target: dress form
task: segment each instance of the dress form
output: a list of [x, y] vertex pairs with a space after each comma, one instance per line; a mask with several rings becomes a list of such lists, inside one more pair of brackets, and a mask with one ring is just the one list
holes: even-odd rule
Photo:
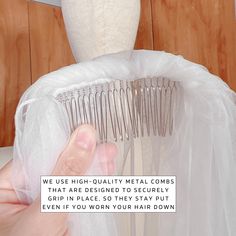
[[89, 60], [102, 55], [127, 50], [132, 50], [134, 46], [136, 37], [140, 14], [140, 0], [95, 0], [90, 1], [86, 0], [62, 0], [61, 5], [67, 33], [72, 51], [77, 62]]

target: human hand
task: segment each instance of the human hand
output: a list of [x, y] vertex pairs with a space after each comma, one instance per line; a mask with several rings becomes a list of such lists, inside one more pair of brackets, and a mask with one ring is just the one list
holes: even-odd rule
[[[68, 213], [40, 213], [40, 198], [38, 197], [32, 204], [28, 205], [22, 204], [18, 199], [10, 181], [12, 168], [12, 161], [11, 161], [0, 170], [0, 235], [9, 236], [54, 236], [65, 236], [70, 235], [68, 228], [67, 221]], [[52, 175], [84, 175], [88, 170], [95, 156], [101, 160], [101, 168], [104, 174], [110, 174], [114, 173], [114, 158], [117, 152], [115, 145], [111, 144], [103, 144], [96, 147], [96, 138], [95, 131], [90, 125], [82, 125], [72, 135], [70, 141], [65, 149], [60, 156], [52, 173]]]

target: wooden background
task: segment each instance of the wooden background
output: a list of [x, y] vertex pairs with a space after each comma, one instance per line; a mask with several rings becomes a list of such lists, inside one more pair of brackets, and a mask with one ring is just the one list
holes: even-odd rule
[[[14, 136], [14, 114], [19, 98], [27, 87], [42, 75], [66, 65], [71, 64], [75, 62], [68, 44], [61, 12], [60, 8], [50, 6], [25, 0], [0, 0], [0, 146], [12, 145]], [[236, 22], [234, 0], [141, 0], [142, 8], [140, 24], [135, 48], [162, 50], [176, 54], [181, 54], [187, 59], [204, 65], [213, 73], [218, 75], [229, 84], [230, 87], [236, 91]]]

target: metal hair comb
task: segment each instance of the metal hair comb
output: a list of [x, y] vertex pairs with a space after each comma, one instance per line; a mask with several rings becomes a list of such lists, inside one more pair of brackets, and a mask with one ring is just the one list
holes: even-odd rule
[[177, 94], [179, 87], [179, 82], [174, 81], [164, 78], [146, 78], [129, 81], [116, 80], [108, 83], [95, 85], [77, 89], [70, 90], [57, 95], [56, 99], [65, 107], [72, 132], [78, 125], [86, 123], [91, 124], [95, 127], [98, 132], [100, 142], [129, 140], [132, 136], [134, 138], [155, 135], [163, 136], [171, 135], [173, 131], [176, 111], [176, 106]]

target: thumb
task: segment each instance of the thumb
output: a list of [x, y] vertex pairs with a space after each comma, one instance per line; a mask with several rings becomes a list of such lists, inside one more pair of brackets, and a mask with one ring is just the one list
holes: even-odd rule
[[88, 125], [82, 125], [74, 131], [69, 142], [67, 146], [60, 156], [53, 171], [52, 175], [82, 175], [86, 173], [92, 162], [96, 145], [96, 131], [92, 126]]
[[[83, 175], [88, 169], [91, 163], [93, 158], [96, 145], [96, 133], [92, 126], [87, 125], [83, 125], [76, 129], [72, 135], [70, 140], [67, 146], [60, 156], [53, 171], [52, 175]], [[12, 234], [10, 235], [68, 235], [68, 224], [67, 220], [68, 214], [66, 213], [54, 213], [46, 214], [40, 212], [40, 197], [38, 197], [31, 205], [21, 212], [19, 214], [19, 220], [15, 221], [17, 222], [11, 230]]]

